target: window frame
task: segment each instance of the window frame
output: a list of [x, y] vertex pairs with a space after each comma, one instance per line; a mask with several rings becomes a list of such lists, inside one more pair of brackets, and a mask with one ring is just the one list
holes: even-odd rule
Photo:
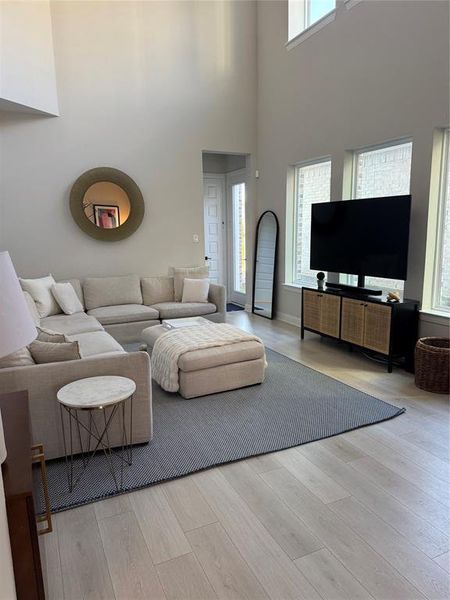
[[445, 214], [448, 201], [450, 204], [450, 197], [447, 199], [447, 188], [450, 176], [450, 169], [449, 165], [450, 157], [450, 128], [447, 128], [442, 131], [442, 141], [439, 160], [439, 175], [437, 207], [437, 220], [435, 232], [433, 271], [431, 299], [431, 310], [434, 312], [443, 313], [450, 316], [450, 307], [444, 306], [438, 301], [441, 293], [441, 287], [443, 263], [443, 250], [445, 223]]
[[[292, 179], [290, 193], [288, 199], [292, 203], [291, 210], [287, 206], [286, 216], [287, 214], [289, 232], [286, 238], [287, 249], [286, 250], [286, 258], [289, 254], [289, 259], [286, 263], [286, 285], [298, 288], [302, 288], [305, 284], [296, 279], [297, 252], [298, 228], [298, 210], [299, 172], [302, 168], [315, 165], [319, 165], [325, 163], [330, 163], [330, 167], [331, 173], [333, 166], [331, 154], [320, 157], [300, 162], [290, 166]], [[332, 177], [330, 172], [330, 202], [331, 200], [331, 181]]]
[[327, 12], [323, 16], [312, 23], [308, 23], [310, 12], [310, 4], [312, 0], [293, 0], [291, 1], [301, 2], [303, 6], [298, 10], [301, 10], [303, 18], [303, 29], [291, 37], [290, 36], [290, 10], [291, 2], [288, 0], [288, 34], [286, 44], [285, 43], [287, 50], [290, 50], [334, 20], [337, 8], [338, 0], [335, 0], [334, 8]]

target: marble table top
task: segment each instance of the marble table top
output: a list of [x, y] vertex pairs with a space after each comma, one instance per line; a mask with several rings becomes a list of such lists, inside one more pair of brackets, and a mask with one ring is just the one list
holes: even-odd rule
[[97, 376], [78, 380], [66, 385], [58, 391], [57, 398], [60, 403], [69, 408], [86, 409], [98, 409], [118, 403], [132, 396], [136, 388], [135, 382], [131, 379], [119, 376]]

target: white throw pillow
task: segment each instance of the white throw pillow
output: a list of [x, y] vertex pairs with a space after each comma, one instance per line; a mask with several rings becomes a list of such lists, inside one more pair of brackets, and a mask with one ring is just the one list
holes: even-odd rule
[[209, 279], [193, 279], [185, 278], [184, 281], [183, 288], [182, 303], [208, 303], [209, 284], [210, 286]]
[[174, 278], [174, 293], [175, 301], [178, 302], [182, 301], [183, 281], [186, 278], [195, 279], [199, 279], [208, 278], [209, 272], [208, 266], [202, 266], [200, 267], [187, 267], [183, 268], [175, 267], [169, 269], [169, 274], [173, 274]]
[[81, 312], [83, 312], [83, 307], [71, 283], [54, 283], [51, 289], [54, 297], [65, 314], [69, 315]]
[[28, 292], [35, 302], [40, 318], [42, 318], [61, 313], [61, 310], [52, 293], [51, 288], [55, 283], [54, 276], [50, 275], [46, 277], [34, 279], [20, 279], [22, 290]]
[[34, 323], [35, 325], [39, 325], [40, 321], [40, 317], [35, 302], [29, 293], [25, 291], [23, 291], [24, 296], [27, 303], [28, 308], [31, 315]]

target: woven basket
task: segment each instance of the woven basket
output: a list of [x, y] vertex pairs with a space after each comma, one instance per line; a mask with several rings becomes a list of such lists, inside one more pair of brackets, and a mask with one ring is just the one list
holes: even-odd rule
[[430, 337], [418, 339], [415, 351], [415, 385], [421, 389], [431, 392], [444, 394], [449, 393], [450, 369], [450, 338]]

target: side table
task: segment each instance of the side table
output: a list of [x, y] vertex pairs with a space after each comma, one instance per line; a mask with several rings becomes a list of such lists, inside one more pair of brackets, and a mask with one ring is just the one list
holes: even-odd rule
[[[102, 451], [107, 461], [108, 467], [118, 491], [123, 487], [123, 473], [124, 465], [132, 465], [132, 409], [133, 395], [137, 387], [133, 380], [119, 376], [100, 376], [81, 379], [73, 382], [60, 389], [57, 394], [60, 410], [68, 480], [69, 492], [72, 492], [86, 470], [91, 460], [98, 451]], [[116, 418], [122, 431], [122, 445], [118, 448], [111, 448], [109, 437], [109, 429]], [[75, 467], [74, 462], [74, 456], [78, 451], [81, 456], [82, 468], [74, 480]], [[120, 464], [120, 484], [117, 476], [115, 464], [118, 460]], [[129, 419], [126, 418], [126, 406], [129, 402]], [[68, 415], [68, 423], [66, 428], [64, 414]]]

